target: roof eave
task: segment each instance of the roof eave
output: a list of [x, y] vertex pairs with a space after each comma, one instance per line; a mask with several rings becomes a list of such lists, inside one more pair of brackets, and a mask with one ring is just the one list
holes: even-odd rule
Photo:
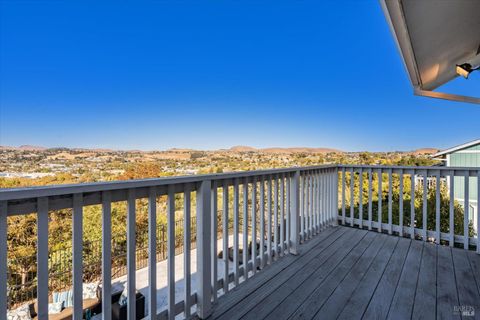
[[[439, 86], [430, 86], [426, 88], [423, 86], [413, 48], [405, 18], [401, 0], [379, 0], [381, 6], [394, 39], [413, 88], [413, 93], [418, 96], [468, 103], [480, 104], [480, 98], [446, 93], [436, 91], [432, 91]], [[387, 1], [391, 7], [390, 11]]]
[[480, 139], [478, 139], [467, 143], [450, 148], [437, 153], [432, 155], [431, 157], [433, 158], [437, 158], [437, 157], [455, 152], [475, 145], [480, 144]]

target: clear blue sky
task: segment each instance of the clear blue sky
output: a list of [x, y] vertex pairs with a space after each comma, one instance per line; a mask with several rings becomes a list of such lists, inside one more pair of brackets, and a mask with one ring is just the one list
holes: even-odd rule
[[[447, 147], [480, 137], [480, 109], [479, 105], [463, 104], [413, 96], [412, 90], [379, 4], [376, 0], [340, 1], [276, 1], [260, 3], [256, 1], [192, 1], [174, 5], [166, 2], [142, 1], [107, 3], [103, 1], [7, 1], [1, 1], [0, 76], [0, 145], [30, 144], [47, 146], [96, 147], [149, 150], [182, 147], [213, 149], [236, 145], [333, 147], [345, 150], [405, 150], [423, 147]], [[480, 87], [480, 72], [468, 81], [459, 79], [447, 88], [450, 92], [473, 93]]]

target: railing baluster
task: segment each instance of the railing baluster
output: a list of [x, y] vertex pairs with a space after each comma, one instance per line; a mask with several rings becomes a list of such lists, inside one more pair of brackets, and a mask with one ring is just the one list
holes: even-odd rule
[[[73, 320], [79, 320], [83, 319], [83, 243], [83, 195], [79, 193], [73, 195], [73, 231], [72, 235], [73, 241]], [[48, 260], [48, 254], [46, 256]], [[47, 283], [47, 289], [48, 287], [48, 281]]]
[[310, 179], [308, 171], [306, 171], [305, 174], [305, 206], [304, 210], [305, 214], [305, 240], [308, 240], [310, 237], [310, 219], [309, 221], [310, 215]]
[[338, 219], [337, 214], [332, 214], [331, 209], [331, 205], [329, 199], [329, 198], [331, 191], [330, 180], [330, 176], [329, 172], [326, 170], [324, 171], [323, 180], [323, 196], [322, 194], [323, 200], [324, 212], [325, 222], [325, 226], [329, 226], [333, 219]]
[[175, 314], [175, 191], [173, 185], [168, 185], [167, 220], [167, 232], [168, 236], [167, 241], [167, 247], [168, 265], [167, 269], [168, 297], [168, 317], [170, 320], [174, 320], [176, 315]]
[[350, 216], [351, 220], [349, 225], [354, 226], [354, 215], [355, 205], [354, 186], [354, 182], [355, 174], [354, 169], [352, 166], [350, 173]]
[[392, 234], [392, 204], [393, 200], [392, 197], [392, 187], [393, 189], [392, 182], [392, 169], [389, 169], [388, 174], [389, 183], [388, 204], [388, 217], [389, 231], [388, 229], [389, 234]]
[[[185, 283], [184, 294], [184, 315], [186, 319], [189, 319], [191, 315], [191, 185], [186, 183], [184, 190], [184, 216], [183, 227], [184, 237], [183, 241], [184, 245], [184, 279]], [[154, 312], [156, 313], [156, 309]]]
[[267, 237], [268, 241], [267, 242], [268, 262], [269, 266], [272, 262], [272, 180], [273, 176], [269, 176], [268, 178], [267, 191], [267, 215], [268, 219], [267, 224]]
[[346, 197], [346, 180], [345, 176], [346, 172], [345, 167], [342, 167], [342, 224], [345, 225], [346, 207], [345, 209]]
[[325, 184], [326, 194], [325, 192], [326, 200], [326, 210], [328, 217], [328, 224], [330, 224], [332, 220], [336, 218], [333, 212], [332, 207], [333, 209], [333, 202], [331, 199], [332, 194], [334, 186], [332, 184], [332, 180], [333, 176], [330, 172], [326, 171], [325, 174]]
[[291, 201], [291, 184], [290, 182], [292, 178], [290, 174], [287, 174], [286, 179], [286, 240], [287, 248], [286, 252], [289, 253], [291, 249], [291, 240], [290, 242], [291, 236], [291, 209], [290, 205]]
[[330, 197], [332, 193], [334, 186], [332, 185], [332, 181], [333, 175], [325, 169], [324, 184], [325, 193], [324, 191], [325, 200], [325, 215], [326, 225], [330, 225], [334, 219], [338, 219], [337, 218], [338, 213], [333, 213], [332, 207], [333, 205], [331, 200], [330, 202]]
[[372, 230], [373, 213], [372, 196], [373, 183], [372, 178], [373, 175], [372, 170], [370, 167], [368, 170], [368, 219], [369, 221], [368, 230]]
[[327, 192], [328, 218], [328, 222], [327, 220], [328, 226], [332, 224], [337, 225], [338, 223], [338, 171], [330, 172], [327, 169], [326, 174], [326, 188]]
[[304, 209], [305, 217], [305, 234], [304, 236], [305, 240], [309, 240], [309, 226], [310, 228], [309, 221], [310, 208], [309, 205], [309, 191], [310, 189], [309, 182], [310, 184], [308, 172], [305, 172], [305, 177], [304, 175], [305, 183], [305, 205]]
[[111, 319], [111, 299], [112, 294], [111, 289], [111, 281], [112, 277], [111, 272], [111, 254], [112, 250], [111, 245], [111, 193], [108, 191], [103, 191], [102, 194], [102, 319], [107, 320]]
[[259, 210], [260, 214], [260, 267], [262, 270], [265, 266], [265, 211], [265, 179], [263, 175], [262, 174], [260, 181], [260, 206]]
[[440, 226], [440, 216], [441, 218], [440, 212], [441, 206], [440, 199], [441, 201], [440, 186], [441, 188], [440, 181], [440, 171], [438, 171], [436, 175], [436, 216], [435, 220], [436, 238], [436, 243], [440, 245], [440, 238], [441, 236], [440, 231], [441, 233]]
[[[38, 220], [37, 221], [37, 301], [38, 307], [37, 314], [39, 320], [48, 319], [48, 211], [49, 209], [48, 198], [42, 197], [37, 199]], [[75, 260], [75, 253], [74, 255], [74, 268], [73, 279], [74, 281], [79, 278], [75, 276], [75, 272], [82, 271], [78, 269], [78, 260]], [[75, 212], [74, 214], [74, 230], [78, 225], [78, 218], [75, 219]], [[74, 306], [75, 310], [79, 307]], [[78, 233], [75, 234], [78, 238]], [[80, 286], [81, 284], [81, 278], [80, 280]], [[76, 287], [78, 288], [78, 283]], [[80, 221], [81, 223], [81, 216]]]
[[291, 228], [290, 232], [291, 252], [293, 254], [298, 254], [298, 245], [300, 241], [299, 227], [300, 211], [299, 209], [300, 205], [300, 172], [296, 171], [290, 181], [290, 188], [291, 194], [290, 192], [291, 198], [290, 202]]
[[314, 171], [310, 171], [310, 216], [311, 224], [310, 230], [311, 239], [315, 234], [315, 220], [316, 222], [315, 215], [315, 178]]
[[303, 173], [300, 177], [301, 181], [300, 200], [300, 221], [301, 237], [300, 237], [302, 244], [305, 240], [305, 199], [306, 201], [305, 193], [305, 189], [306, 183], [305, 176]]
[[275, 259], [278, 259], [279, 252], [278, 251], [279, 240], [278, 229], [278, 206], [279, 206], [278, 202], [279, 192], [279, 188], [278, 175], [275, 175], [274, 186], [274, 255]]
[[383, 196], [382, 183], [383, 177], [382, 173], [382, 169], [379, 169], [378, 172], [378, 229], [377, 231], [381, 233], [382, 231], [382, 200]]
[[257, 184], [256, 177], [252, 177], [252, 194], [251, 199], [252, 197], [251, 206], [251, 219], [252, 223], [251, 236], [251, 246], [252, 268], [252, 272], [254, 276], [256, 272], [257, 260], [257, 252], [256, 245], [257, 241], [256, 218], [256, 188]]
[[320, 220], [321, 230], [325, 229], [326, 220], [325, 207], [324, 209], [325, 199], [325, 194], [324, 196], [325, 191], [324, 184], [324, 175], [323, 171], [320, 171], [319, 178], [319, 210]]
[[213, 302], [217, 302], [218, 292], [218, 269], [217, 256], [218, 250], [217, 246], [218, 238], [217, 240], [218, 230], [218, 185], [217, 181], [212, 181], [211, 202], [211, 221], [212, 225], [211, 240], [211, 267], [212, 265], [211, 273], [212, 271], [211, 279], [211, 283], [213, 294]]
[[279, 177], [281, 178], [280, 189], [281, 196], [280, 197], [280, 256], [284, 256], [285, 244], [285, 234], [284, 236], [285, 228], [284, 218], [285, 216], [285, 208], [284, 210], [285, 204], [285, 194], [284, 196], [285, 190], [284, 176], [283, 174]]
[[411, 178], [411, 191], [410, 214], [411, 214], [410, 227], [411, 232], [410, 233], [411, 239], [415, 239], [415, 172], [416, 171], [412, 170], [410, 178]]
[[315, 192], [315, 210], [316, 224], [316, 228], [315, 230], [317, 235], [319, 233], [321, 229], [320, 210], [320, 176], [319, 171], [315, 171], [315, 187], [316, 185]]
[[228, 187], [227, 182], [225, 179], [223, 182], [223, 227], [222, 225], [223, 231], [223, 252], [224, 270], [223, 287], [224, 293], [227, 293], [229, 288], [229, 266], [228, 261], [229, 263], [228, 252], [228, 242], [229, 244], [228, 237], [229, 237], [228, 232], [228, 221], [229, 213], [228, 215], [229, 208], [228, 203], [229, 199], [228, 194]]
[[399, 174], [399, 225], [400, 229], [399, 234], [400, 237], [403, 237], [403, 228], [404, 212], [403, 203], [404, 205], [403, 184], [403, 170], [400, 169]]
[[338, 215], [338, 168], [336, 168], [332, 171], [331, 176], [331, 185], [333, 202], [331, 214], [332, 218], [329, 223], [334, 223], [334, 225], [338, 225], [337, 217]]
[[319, 226], [320, 224], [319, 217], [319, 186], [318, 173], [317, 171], [313, 171], [314, 190], [313, 191], [313, 202], [314, 222], [314, 233], [316, 236], [319, 232], [320, 230]]
[[8, 248], [7, 243], [7, 222], [8, 208], [7, 201], [0, 201], [0, 315], [6, 315], [7, 311], [7, 287], [8, 283], [7, 272], [8, 272], [7, 253]]
[[233, 239], [233, 244], [234, 250], [233, 254], [234, 272], [234, 276], [235, 286], [238, 286], [239, 282], [239, 180], [235, 178], [234, 183], [234, 202], [233, 200], [234, 209], [233, 228], [234, 226], [233, 234], [234, 238]]
[[469, 247], [469, 171], [467, 170], [464, 176], [464, 184], [465, 182], [464, 189], [464, 249], [468, 249]]
[[450, 247], [454, 247], [455, 240], [454, 238], [455, 234], [454, 221], [454, 189], [455, 171], [452, 171], [449, 177], [449, 187], [450, 191], [449, 200], [449, 236], [450, 234], [449, 241], [449, 245]]
[[248, 280], [248, 178], [244, 178], [243, 189], [243, 262], [244, 280]]
[[363, 170], [361, 167], [359, 170], [359, 225], [360, 229], [363, 229]]
[[313, 179], [312, 174], [309, 170], [308, 175], [308, 237], [311, 239], [313, 235]]
[[425, 169], [423, 176], [423, 208], [422, 212], [423, 240], [427, 242], [427, 227], [428, 203], [427, 195], [428, 193], [428, 173]]
[[338, 205], [338, 172], [336, 167], [335, 169], [331, 170], [331, 173], [329, 174], [330, 180], [330, 187], [331, 191], [330, 195], [331, 201], [331, 210], [330, 210], [332, 219], [329, 220], [329, 224], [332, 224], [337, 225]]

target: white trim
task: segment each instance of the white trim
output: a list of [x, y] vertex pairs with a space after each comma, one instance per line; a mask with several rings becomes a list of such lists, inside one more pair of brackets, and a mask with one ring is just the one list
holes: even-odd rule
[[[458, 201], [459, 202], [463, 202], [461, 203], [465, 202], [465, 199], [464, 198], [456, 198], [454, 199]], [[479, 202], [477, 200], [469, 199], [469, 203], [475, 203]]]
[[406, 24], [401, 2], [390, 2], [390, 5], [394, 7], [394, 9], [390, 10], [387, 5], [387, 0], [379, 0], [386, 19], [393, 37], [397, 45], [401, 57], [410, 79], [412, 86], [415, 87], [421, 86], [421, 80], [413, 50], [411, 43], [410, 36]]
[[392, 35], [395, 41], [401, 57], [414, 90], [414, 95], [467, 103], [480, 104], [480, 98], [476, 97], [444, 93], [435, 91], [432, 91], [441, 85], [455, 79], [458, 75], [452, 75], [443, 81], [443, 83], [430, 84], [428, 88], [424, 87], [419, 69], [417, 60], [415, 56], [415, 51], [413, 47], [403, 7], [403, 0], [379, 0], [381, 6], [385, 17], [389, 26]]
[[480, 145], [480, 139], [479, 139], [468, 142], [461, 145], [455, 146], [432, 155], [431, 157], [435, 158], [436, 157], [447, 154], [473, 146]]
[[473, 154], [480, 153], [480, 150], [460, 150], [455, 152], [456, 153], [469, 154]]
[[447, 93], [435, 91], [421, 89], [421, 87], [417, 86], [419, 87], [414, 87], [414, 95], [432, 98], [434, 98], [453, 101], [459, 102], [476, 104], [480, 104], [480, 98], [469, 96], [454, 94]]

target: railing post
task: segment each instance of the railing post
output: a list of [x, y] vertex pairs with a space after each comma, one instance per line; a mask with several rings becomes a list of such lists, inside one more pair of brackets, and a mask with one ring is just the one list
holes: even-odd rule
[[[37, 199], [38, 220], [37, 225], [37, 302], [38, 308], [37, 313], [38, 319], [48, 319], [48, 214], [49, 206], [47, 197], [41, 197]], [[74, 293], [78, 286], [74, 283], [78, 278], [78, 273], [82, 271], [77, 269], [79, 265], [75, 263], [78, 258], [78, 253], [74, 248], [73, 256], [73, 269]], [[73, 221], [74, 229], [78, 224], [78, 220], [75, 222], [75, 217], [79, 218], [74, 211], [74, 223]], [[78, 232], [73, 232], [73, 238], [78, 237]], [[73, 246], [75, 249], [75, 241]]]
[[332, 214], [333, 220], [334, 218], [333, 224], [334, 226], [338, 226], [339, 215], [338, 204], [338, 167], [336, 167], [334, 172], [333, 191], [334, 192], [333, 197], [334, 200], [333, 207], [334, 212]]
[[197, 272], [198, 278], [197, 301], [197, 313], [200, 319], [206, 319], [211, 313], [212, 304], [211, 303], [212, 292], [211, 283], [211, 245], [210, 241], [211, 235], [211, 221], [210, 217], [211, 213], [211, 180], [205, 180], [199, 183], [196, 196], [197, 216]]
[[290, 195], [291, 199], [290, 200], [290, 223], [291, 221], [290, 228], [290, 252], [293, 254], [299, 254], [298, 250], [300, 227], [299, 229], [300, 223], [300, 171], [297, 170], [291, 178], [289, 183], [291, 192]]

